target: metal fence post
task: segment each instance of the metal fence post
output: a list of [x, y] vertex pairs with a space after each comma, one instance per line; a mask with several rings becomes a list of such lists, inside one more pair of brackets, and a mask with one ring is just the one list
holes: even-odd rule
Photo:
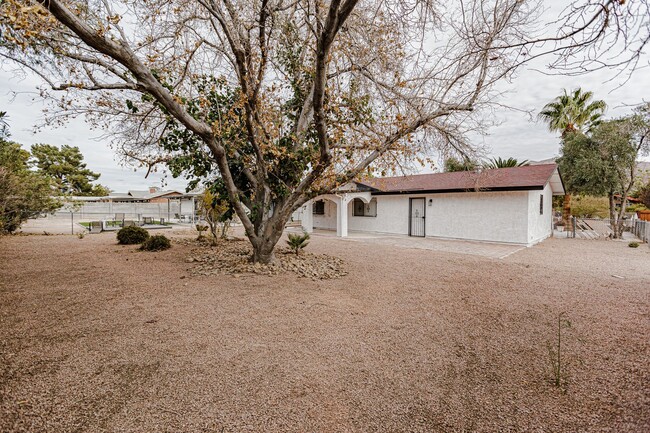
[[74, 215], [73, 211], [70, 211], [71, 219], [71, 234], [74, 235]]
[[574, 216], [572, 216], [572, 230], [573, 238], [577, 237], [576, 236], [576, 217]]

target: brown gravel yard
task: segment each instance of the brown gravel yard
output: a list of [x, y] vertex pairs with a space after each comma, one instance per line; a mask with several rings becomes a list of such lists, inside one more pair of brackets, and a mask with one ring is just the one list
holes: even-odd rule
[[[166, 252], [146, 253], [116, 245], [113, 233], [78, 238], [71, 236], [19, 236], [0, 238], [0, 432], [597, 432], [650, 432], [650, 247], [630, 248], [623, 242], [552, 240], [501, 259], [314, 237], [307, 251], [341, 257], [349, 274], [343, 278], [317, 281], [287, 273], [276, 276], [248, 275], [195, 276], [187, 259], [191, 246], [178, 243]], [[563, 330], [563, 360], [566, 366], [566, 388], [552, 386], [547, 343], [555, 339], [559, 312], [565, 312], [572, 326]]]

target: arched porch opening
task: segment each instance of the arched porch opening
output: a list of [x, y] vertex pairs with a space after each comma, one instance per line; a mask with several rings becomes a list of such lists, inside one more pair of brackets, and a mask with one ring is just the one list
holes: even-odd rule
[[314, 228], [330, 230], [336, 230], [338, 237], [348, 237], [348, 208], [351, 202], [356, 198], [361, 199], [364, 203], [369, 204], [372, 197], [369, 192], [353, 192], [355, 193], [329, 194], [318, 196], [303, 205], [302, 229], [309, 233], [313, 232]]

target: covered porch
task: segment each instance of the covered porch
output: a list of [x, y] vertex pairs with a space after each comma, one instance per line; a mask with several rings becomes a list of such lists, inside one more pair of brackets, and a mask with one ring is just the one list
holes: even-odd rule
[[372, 199], [371, 193], [367, 191], [361, 192], [350, 192], [321, 195], [305, 203], [302, 207], [301, 225], [303, 230], [308, 233], [313, 233], [315, 228], [336, 231], [336, 236], [341, 237], [348, 237], [349, 233], [348, 227], [349, 205], [356, 199], [360, 199], [365, 205], [369, 205]]

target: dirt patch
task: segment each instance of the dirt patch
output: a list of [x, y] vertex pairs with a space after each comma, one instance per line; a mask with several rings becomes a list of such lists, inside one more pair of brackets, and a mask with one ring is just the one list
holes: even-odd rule
[[183, 239], [176, 242], [189, 246], [192, 250], [185, 262], [193, 264], [192, 275], [198, 276], [219, 275], [232, 275], [236, 277], [249, 274], [255, 274], [273, 276], [290, 271], [301, 277], [317, 280], [340, 278], [348, 274], [343, 261], [339, 258], [324, 254], [314, 254], [304, 251], [297, 255], [288, 249], [278, 246], [275, 253], [276, 261], [272, 264], [265, 265], [258, 263], [250, 263], [249, 259], [252, 253], [252, 248], [248, 241], [238, 238], [227, 240], [220, 240], [216, 246], [211, 246], [207, 241], [203, 242], [189, 239]]
[[[0, 432], [497, 432], [650, 432], [650, 274], [650, 249], [645, 245], [633, 250], [626, 243], [550, 240], [501, 260], [482, 257], [318, 237], [313, 237], [308, 252], [341, 258], [349, 274], [341, 278], [311, 280], [286, 271], [275, 275], [247, 274], [246, 278], [193, 274], [194, 264], [185, 262], [195, 247], [176, 242], [170, 250], [154, 253], [137, 252], [137, 246], [117, 246], [114, 234], [74, 236], [20, 236], [0, 239]], [[564, 311], [572, 326], [563, 330], [562, 358], [566, 368], [566, 387], [552, 386], [547, 345], [556, 339], [557, 315]]]

